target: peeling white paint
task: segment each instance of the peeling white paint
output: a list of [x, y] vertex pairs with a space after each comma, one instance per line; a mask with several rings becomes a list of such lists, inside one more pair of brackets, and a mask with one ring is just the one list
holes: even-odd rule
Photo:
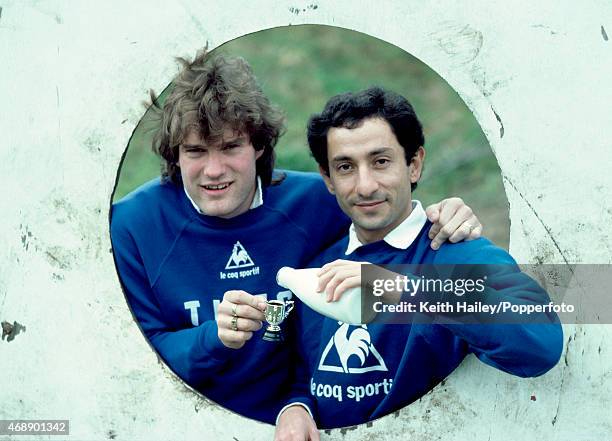
[[[208, 41], [212, 48], [243, 34], [276, 26], [310, 23], [333, 25], [361, 31], [400, 46], [433, 67], [459, 92], [482, 126], [500, 163], [510, 204], [512, 254], [520, 261], [612, 263], [612, 225], [609, 129], [612, 125], [610, 76], [612, 52], [603, 28], [611, 28], [612, 6], [608, 1], [578, 5], [550, 0], [538, 2], [472, 1], [469, 6], [449, 0], [428, 4], [399, 1], [377, 3], [374, 11], [371, 1], [237, 1], [76, 2], [0, 1], [0, 93], [2, 146], [0, 156], [2, 234], [0, 238], [0, 321], [19, 322], [27, 328], [11, 342], [0, 341], [0, 418], [70, 418], [72, 439], [210, 439], [271, 440], [273, 428], [236, 416], [191, 393], [156, 357], [130, 316], [114, 270], [108, 234], [108, 209], [116, 171], [124, 148], [141, 114], [147, 89], [161, 90], [177, 71], [173, 56], [191, 55]], [[397, 414], [352, 430], [323, 434], [324, 439], [516, 440], [599, 440], [612, 438], [612, 359], [610, 326], [565, 326], [567, 351], [561, 364], [543, 378], [524, 380], [512, 378], [469, 358], [436, 390]]]

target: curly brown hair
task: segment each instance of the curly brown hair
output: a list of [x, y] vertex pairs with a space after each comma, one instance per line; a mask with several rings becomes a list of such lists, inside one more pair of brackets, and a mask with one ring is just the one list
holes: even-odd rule
[[195, 129], [206, 143], [213, 144], [221, 140], [225, 127], [247, 134], [256, 151], [264, 151], [256, 162], [256, 171], [264, 186], [270, 185], [275, 160], [274, 147], [285, 129], [285, 117], [281, 110], [270, 102], [261, 89], [247, 61], [240, 57], [211, 56], [205, 48], [196, 55], [195, 59], [191, 62], [183, 58], [176, 58], [183, 68], [171, 85], [171, 90], [162, 107], [156, 95], [151, 91], [152, 109], [157, 113], [160, 123], [153, 140], [153, 151], [162, 157], [162, 179], [168, 179], [177, 184], [181, 184], [180, 171], [178, 164], [179, 146], [190, 131]]

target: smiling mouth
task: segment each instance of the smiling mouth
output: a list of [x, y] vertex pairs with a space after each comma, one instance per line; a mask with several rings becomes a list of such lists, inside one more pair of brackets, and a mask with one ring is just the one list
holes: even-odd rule
[[216, 191], [223, 190], [227, 188], [232, 184], [230, 183], [222, 183], [224, 184], [208, 185], [201, 185], [202, 188], [209, 191]]
[[357, 203], [355, 204], [357, 207], [364, 208], [374, 207], [379, 205], [386, 201], [382, 200], [381, 201], [363, 202]]

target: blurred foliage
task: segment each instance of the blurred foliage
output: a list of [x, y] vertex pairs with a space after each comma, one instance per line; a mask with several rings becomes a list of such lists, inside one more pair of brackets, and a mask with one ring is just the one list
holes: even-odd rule
[[[308, 150], [305, 134], [306, 121], [311, 114], [320, 111], [331, 96], [348, 91], [355, 91], [374, 85], [379, 85], [404, 95], [411, 101], [424, 127], [427, 153], [424, 174], [414, 196], [427, 205], [446, 197], [459, 195], [475, 210], [485, 227], [485, 235], [507, 250], [509, 233], [508, 206], [501, 180], [501, 173], [493, 154], [481, 129], [470, 111], [454, 90], [430, 68], [399, 48], [364, 34], [338, 28], [315, 25], [280, 27], [237, 38], [215, 49], [214, 53], [243, 56], [252, 66], [265, 93], [286, 112], [288, 124], [286, 133], [277, 146], [277, 167], [299, 170], [316, 171], [316, 166]], [[144, 182], [159, 175], [160, 165], [159, 159], [151, 153], [151, 138], [155, 128], [147, 112], [136, 129], [129, 143], [114, 196], [116, 201]]]

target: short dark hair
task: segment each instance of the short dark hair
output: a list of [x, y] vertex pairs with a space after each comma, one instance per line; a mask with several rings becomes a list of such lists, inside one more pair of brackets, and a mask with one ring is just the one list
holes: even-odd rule
[[153, 142], [153, 150], [162, 157], [162, 178], [170, 180], [176, 184], [180, 184], [180, 171], [177, 163], [179, 156], [178, 150], [183, 139], [192, 130], [197, 130], [202, 138], [207, 142], [214, 143], [221, 139], [225, 128], [230, 128], [248, 135], [255, 150], [265, 152], [256, 160], [256, 171], [264, 186], [270, 185], [274, 166], [274, 148], [285, 127], [285, 118], [280, 109], [272, 105], [261, 89], [248, 63], [241, 57], [210, 56], [205, 49], [198, 53], [192, 62], [178, 58], [183, 68], [171, 86], [172, 90], [161, 107], [155, 94], [151, 92], [151, 99], [161, 121]]
[[[425, 143], [422, 127], [410, 102], [404, 97], [396, 93], [376, 86], [355, 93], [349, 92], [337, 95], [329, 99], [321, 113], [312, 115], [308, 121], [307, 130], [307, 136], [310, 149], [313, 156], [321, 168], [329, 175], [329, 167], [327, 151], [327, 135], [330, 128], [337, 127], [352, 129], [360, 126], [363, 121], [370, 118], [381, 118], [387, 121], [400, 144], [404, 149], [407, 165], [411, 161], [420, 146]], [[412, 190], [416, 189], [416, 183], [412, 183]]]

